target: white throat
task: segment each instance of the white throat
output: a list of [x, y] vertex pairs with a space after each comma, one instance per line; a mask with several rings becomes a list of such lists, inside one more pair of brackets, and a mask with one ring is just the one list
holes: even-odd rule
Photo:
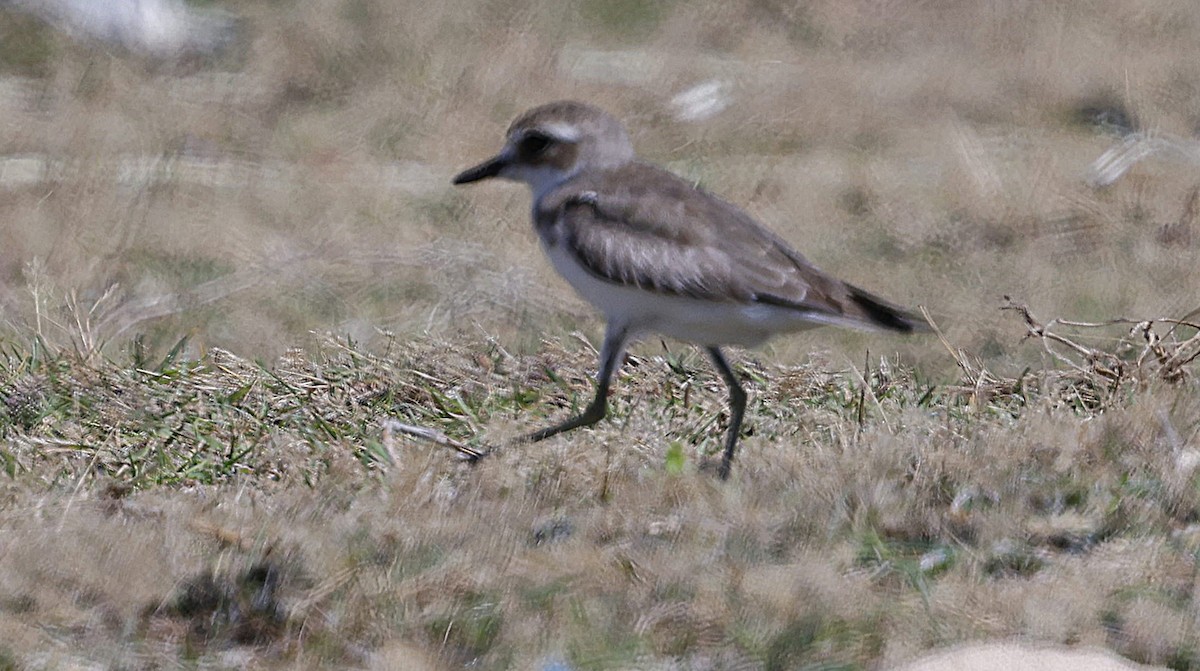
[[506, 168], [502, 174], [505, 178], [526, 183], [531, 188], [535, 207], [547, 193], [574, 177], [579, 171], [578, 167], [571, 170], [566, 171], [548, 166], [532, 166], [520, 164], [514, 164]]

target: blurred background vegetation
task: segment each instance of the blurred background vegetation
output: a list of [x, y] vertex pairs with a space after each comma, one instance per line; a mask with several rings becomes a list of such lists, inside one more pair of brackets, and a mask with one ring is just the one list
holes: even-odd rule
[[[1194, 171], [1172, 155], [1145, 159], [1102, 188], [1088, 182], [1090, 166], [1122, 137], [1137, 132], [1187, 139], [1200, 123], [1200, 11], [1192, 3], [1109, 0], [1094, 3], [874, 2], [749, 0], [713, 2], [493, 1], [428, 3], [355, 0], [196, 2], [153, 29], [100, 29], [71, 18], [71, 0], [34, 4], [9, 0], [0, 11], [0, 314], [4, 332], [121, 351], [136, 346], [160, 353], [188, 334], [193, 348], [219, 346], [247, 355], [272, 357], [319, 331], [377, 344], [381, 333], [443, 335], [488, 333], [521, 350], [579, 327], [594, 338], [601, 325], [541, 258], [528, 222], [528, 194], [512, 184], [454, 191], [448, 176], [497, 148], [510, 118], [529, 106], [568, 96], [602, 105], [627, 122], [639, 152], [745, 207], [824, 268], [903, 303], [927, 305], [955, 343], [994, 365], [1021, 365], [1020, 323], [997, 309], [1008, 293], [1043, 314], [1088, 319], [1181, 315], [1194, 306], [1200, 279], [1192, 231]], [[947, 364], [939, 343], [883, 340], [822, 331], [777, 341], [765, 355], [788, 362], [827, 347], [857, 360], [864, 344], [902, 352], [931, 367]]]

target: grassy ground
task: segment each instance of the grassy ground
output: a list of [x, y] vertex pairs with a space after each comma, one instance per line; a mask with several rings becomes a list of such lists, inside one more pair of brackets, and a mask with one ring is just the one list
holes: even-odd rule
[[933, 383], [886, 358], [849, 371], [820, 362], [784, 367], [748, 362], [742, 375], [753, 396], [744, 448], [729, 484], [718, 481], [704, 464], [720, 447], [724, 392], [696, 355], [678, 352], [631, 359], [613, 397], [614, 417], [595, 430], [500, 452], [472, 466], [445, 448], [406, 439], [388, 430], [393, 420], [428, 426], [482, 448], [587, 401], [594, 353], [580, 341], [548, 341], [532, 355], [515, 356], [493, 341], [418, 341], [373, 354], [333, 341], [264, 366], [216, 349], [200, 360], [88, 361], [72, 355], [9, 350], [3, 371], [4, 550], [0, 555], [0, 652], [13, 668], [160, 667], [186, 660], [200, 667], [536, 668], [557, 659], [579, 668], [878, 668], [940, 645], [999, 636], [1106, 646], [1139, 661], [1197, 669], [1195, 636], [1200, 396], [1194, 379], [1167, 383], [1152, 356], [1139, 368], [1128, 355], [1119, 375], [1105, 364], [1070, 372], [1030, 371], [1013, 380], [971, 368], [956, 384]]
[[[946, 643], [997, 637], [1102, 645], [1141, 662], [1200, 669], [1195, 607], [1200, 421], [1193, 328], [1057, 325], [1031, 340], [1021, 311], [1001, 310], [1008, 294], [1042, 319], [1183, 318], [1197, 307], [1196, 172], [1168, 153], [1143, 160], [1104, 189], [1088, 183], [1089, 166], [1131, 129], [1180, 144], [1198, 127], [1200, 9], [1188, 2], [1009, 3], [737, 2], [371, 2], [226, 2], [243, 32], [228, 52], [167, 62], [67, 38], [27, 17], [0, 9], [0, 491], [0, 668], [456, 668], [536, 668], [560, 660], [574, 668], [884, 668]], [[495, 151], [509, 119], [528, 106], [566, 96], [601, 103], [627, 122], [640, 153], [743, 205], [825, 268], [902, 303], [926, 305], [945, 336], [894, 340], [826, 330], [802, 334], [737, 357], [752, 403], [733, 480], [722, 486], [702, 467], [722, 436], [725, 392], [697, 352], [653, 339], [637, 347], [612, 397], [613, 419], [594, 429], [492, 456], [476, 466], [389, 429], [393, 420], [436, 428], [475, 447], [500, 444], [587, 401], [599, 324], [536, 253], [525, 192], [509, 184], [455, 191], [448, 177]], [[729, 106], [708, 119], [688, 119], [670, 100], [704, 83], [717, 83]]]

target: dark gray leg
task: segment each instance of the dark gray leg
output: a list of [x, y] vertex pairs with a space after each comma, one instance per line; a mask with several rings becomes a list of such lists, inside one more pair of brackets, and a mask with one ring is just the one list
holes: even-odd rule
[[718, 347], [709, 345], [706, 349], [715, 366], [729, 388], [729, 399], [731, 410], [731, 416], [722, 461], [718, 471], [719, 477], [723, 480], [727, 480], [729, 476], [747, 400], [747, 394], [741, 386], [735, 373]]
[[597, 423], [605, 417], [607, 409], [607, 397], [611, 379], [619, 367], [629, 334], [627, 326], [608, 323], [600, 356], [600, 369], [597, 380], [596, 395], [584, 412], [559, 424], [537, 431], [521, 438], [518, 442], [536, 442], [569, 430]]

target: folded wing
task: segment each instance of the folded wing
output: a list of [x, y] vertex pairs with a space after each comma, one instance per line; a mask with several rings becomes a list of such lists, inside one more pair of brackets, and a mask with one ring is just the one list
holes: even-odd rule
[[801, 311], [814, 320], [859, 328], [910, 331], [926, 328], [924, 319], [822, 272], [742, 210], [699, 189], [672, 174], [647, 164], [629, 164], [617, 171], [611, 171], [568, 182], [540, 201], [536, 219], [543, 234], [566, 242], [584, 268], [603, 280], [655, 292], [712, 301], [765, 304]]

